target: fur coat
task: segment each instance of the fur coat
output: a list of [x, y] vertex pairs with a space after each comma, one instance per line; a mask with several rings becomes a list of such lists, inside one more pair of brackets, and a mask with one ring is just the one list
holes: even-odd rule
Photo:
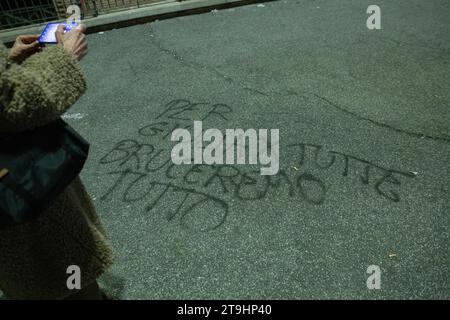
[[[112, 264], [113, 254], [94, 208], [93, 204], [80, 179], [76, 178], [71, 184], [56, 197], [36, 219], [19, 225], [0, 230], [0, 288], [7, 297], [15, 299], [59, 299], [75, 293], [67, 288], [67, 268], [72, 265], [80, 266], [82, 286], [90, 284]], [[9, 61], [7, 48], [0, 41], [0, 138], [20, 130], [29, 129], [46, 124], [59, 117], [76, 102], [86, 89], [86, 82], [78, 63], [59, 45], [53, 46], [33, 55], [19, 65]]]

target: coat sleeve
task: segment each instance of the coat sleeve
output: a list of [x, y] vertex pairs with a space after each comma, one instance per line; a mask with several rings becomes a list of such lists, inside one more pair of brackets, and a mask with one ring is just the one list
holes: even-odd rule
[[56, 119], [64, 113], [70, 106], [76, 102], [86, 89], [86, 82], [78, 62], [69, 55], [61, 46], [57, 45], [46, 49], [30, 57], [22, 65], [12, 64], [0, 72], [0, 132], [6, 134], [30, 129], [44, 125]]

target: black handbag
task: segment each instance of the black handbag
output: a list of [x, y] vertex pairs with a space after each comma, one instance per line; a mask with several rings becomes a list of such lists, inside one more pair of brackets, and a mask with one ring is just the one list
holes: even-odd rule
[[89, 150], [89, 143], [85, 140], [71, 127], [61, 119], [59, 119], [49, 124], [35, 129], [14, 134], [0, 139], [0, 228], [25, 222], [36, 217], [39, 213], [56, 195], [64, 190], [78, 175], [81, 171], [87, 158]]

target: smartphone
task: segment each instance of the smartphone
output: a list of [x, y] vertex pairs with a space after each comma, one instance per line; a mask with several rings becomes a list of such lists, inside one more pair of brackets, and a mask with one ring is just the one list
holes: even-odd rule
[[60, 23], [56, 22], [54, 23], [48, 23], [40, 35], [39, 40], [38, 38], [39, 43], [46, 44], [56, 44], [57, 40], [55, 34], [56, 30], [59, 25], [64, 25], [65, 27], [65, 32], [68, 32], [79, 25], [75, 22], [71, 23]]

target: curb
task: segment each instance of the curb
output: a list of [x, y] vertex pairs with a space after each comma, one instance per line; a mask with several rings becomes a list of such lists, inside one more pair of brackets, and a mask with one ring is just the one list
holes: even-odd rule
[[[87, 26], [88, 34], [97, 32], [139, 24], [181, 16], [203, 13], [216, 9], [223, 9], [257, 3], [273, 1], [275, 0], [199, 0], [177, 1], [175, 0], [171, 2], [158, 3], [139, 8], [123, 10], [107, 14], [103, 14], [96, 17], [84, 19], [83, 22]], [[5, 44], [10, 44], [15, 41], [16, 37], [23, 34], [40, 34], [48, 22], [40, 24], [12, 29], [4, 31], [0, 31], [0, 40]]]

